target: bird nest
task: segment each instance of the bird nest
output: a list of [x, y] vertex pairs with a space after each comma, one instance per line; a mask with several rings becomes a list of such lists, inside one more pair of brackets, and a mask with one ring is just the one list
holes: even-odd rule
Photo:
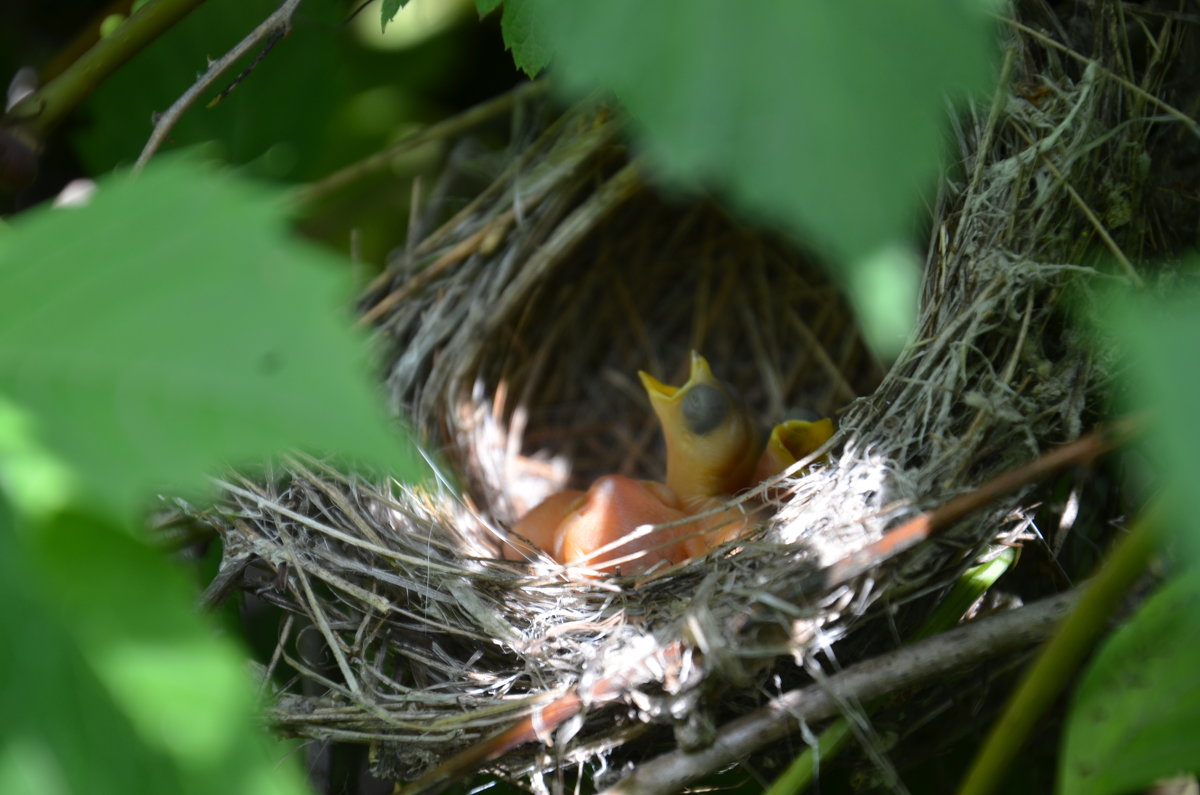
[[[209, 517], [223, 535], [225, 560], [213, 597], [241, 586], [285, 613], [270, 670], [290, 669], [269, 708], [276, 724], [300, 736], [372, 744], [376, 773], [399, 780], [482, 766], [540, 789], [586, 762], [599, 785], [666, 747], [703, 748], [719, 738], [724, 722], [763, 703], [765, 690], [805, 681], [833, 660], [854, 659], [883, 614], [940, 590], [997, 548], [1028, 537], [1038, 493], [1032, 485], [1008, 493], [901, 555], [882, 554], [878, 543], [889, 529], [1083, 434], [1101, 415], [1106, 372], [1065, 320], [1064, 298], [1101, 284], [1137, 281], [1127, 258], [1171, 248], [1152, 221], [1173, 210], [1159, 175], [1179, 127], [1175, 111], [1161, 100], [1176, 52], [1195, 52], [1183, 29], [1157, 18], [1154, 47], [1124, 39], [1126, 27], [1098, 22], [1088, 36], [1094, 57], [1072, 54], [1058, 19], [1008, 26], [1010, 35], [999, 99], [955, 121], [960, 162], [942, 182], [930, 221], [919, 322], [910, 343], [885, 372], [864, 346], [845, 302], [813, 256], [791, 242], [734, 221], [711, 202], [665, 199], [624, 147], [619, 122], [600, 108], [573, 108], [542, 127], [529, 121], [489, 186], [451, 215], [443, 203], [427, 209], [446, 220], [399, 252], [362, 300], [361, 311], [385, 345], [385, 380], [395, 406], [418, 430], [438, 476], [420, 484], [376, 482], [301, 459], [267, 482], [228, 482], [226, 503]], [[767, 504], [750, 533], [696, 561], [635, 573], [583, 578], [543, 556], [502, 560], [513, 521], [549, 493], [609, 473], [661, 478], [663, 459], [657, 428], [635, 374], [640, 368], [678, 384], [691, 349], [702, 351], [766, 427], [801, 409], [838, 420], [825, 460], [805, 475], [759, 486], [752, 498]], [[1150, 53], [1131, 64], [1101, 53]]]

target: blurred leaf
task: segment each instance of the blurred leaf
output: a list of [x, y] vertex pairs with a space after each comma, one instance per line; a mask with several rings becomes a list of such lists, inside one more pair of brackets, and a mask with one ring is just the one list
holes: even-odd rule
[[1151, 597], [1128, 623], [1116, 632], [1098, 653], [1078, 686], [1068, 720], [1060, 773], [1060, 792], [1064, 795], [1118, 795], [1144, 787], [1161, 778], [1184, 772], [1200, 772], [1200, 647], [1200, 570], [1193, 568]]
[[[1176, 539], [1193, 562], [1200, 560], [1200, 490], [1193, 485], [1200, 481], [1200, 424], [1197, 420], [1196, 399], [1200, 389], [1200, 291], [1186, 289], [1174, 289], [1169, 297], [1114, 295], [1109, 306], [1102, 310], [1097, 332], [1108, 335], [1123, 347], [1128, 365], [1126, 384], [1130, 410], [1148, 410], [1151, 424], [1142, 445], [1150, 459], [1158, 463], [1173, 499], [1168, 502], [1174, 514], [1170, 527], [1177, 531]], [[1194, 272], [1200, 268], [1200, 258], [1193, 257], [1185, 266]]]
[[[935, 181], [942, 152], [946, 96], [988, 88], [995, 43], [980, 3], [969, 0], [934, 0], [870, 4], [778, 0], [741, 4], [710, 0], [563, 2], [556, 0], [505, 2], [505, 37], [515, 57], [530, 44], [518, 36], [553, 45], [556, 79], [577, 95], [599, 88], [613, 91], [624, 105], [653, 164], [667, 176], [686, 183], [702, 182], [727, 192], [743, 209], [803, 235], [851, 270], [888, 245], [909, 238], [920, 209], [920, 197]], [[867, 278], [846, 278], [860, 310], [870, 310], [882, 300], [862, 294]], [[537, 19], [536, 37], [509, 21], [510, 16]]]
[[887, 359], [899, 354], [916, 320], [922, 269], [910, 247], [894, 244], [885, 246], [853, 263], [847, 272], [849, 293], [855, 305], [864, 337], [873, 350]]
[[504, 0], [476, 0], [476, 5], [479, 16], [481, 17], [485, 16], [495, 10]]
[[[239, 85], [214, 108], [205, 107], [249, 65], [253, 55], [234, 65], [180, 120], [170, 133], [168, 146], [191, 146], [206, 142], [228, 163], [251, 164], [257, 176], [294, 180], [317, 176], [328, 141], [327, 129], [342, 95], [343, 37], [339, 35], [346, 7], [335, 0], [310, 0], [300, 6], [289, 34], [276, 43]], [[234, 46], [278, 7], [278, 0], [242, 0], [238, 2], [204, 3], [104, 82], [85, 104], [82, 123], [72, 128], [72, 142], [90, 173], [98, 174], [134, 160], [151, 133], [153, 116], [167, 109], [215, 59]]]
[[873, 4], [867, 13], [859, 4], [786, 1], [732, 4], [715, 0], [664, 0], [650, 4], [634, 0], [564, 3], [553, 0], [526, 0], [537, 14], [556, 52], [556, 76], [577, 93], [602, 88], [614, 90], [632, 115], [657, 163], [678, 178], [708, 180], [729, 189], [745, 206], [808, 234], [846, 259], [864, 256], [909, 231], [921, 192], [933, 184], [939, 161], [947, 92], [986, 89], [994, 43], [978, 3], [967, 0], [925, 0], [900, 4]]
[[383, 0], [381, 7], [381, 30], [386, 30], [387, 25], [396, 15], [410, 0]]
[[[1200, 771], [1200, 681], [1200, 567], [1200, 492], [1194, 485], [1200, 477], [1200, 423], [1196, 423], [1195, 396], [1200, 393], [1200, 291], [1174, 284], [1166, 295], [1114, 293], [1096, 314], [1094, 331], [1116, 343], [1124, 355], [1126, 410], [1146, 412], [1151, 424], [1142, 441], [1143, 451], [1161, 475], [1155, 489], [1164, 493], [1171, 516], [1164, 525], [1174, 533], [1171, 549], [1181, 551], [1191, 568], [1151, 598], [1128, 624], [1116, 633], [1098, 654], [1079, 687], [1069, 719], [1060, 766], [1060, 788], [1062, 793], [1124, 793], [1180, 771]], [[1194, 255], [1180, 270], [1195, 274], [1200, 263]]]
[[47, 449], [38, 437], [29, 414], [0, 393], [0, 491], [12, 501], [16, 509], [27, 515], [44, 516], [58, 511], [79, 495], [80, 487], [72, 471], [62, 460]]
[[160, 159], [138, 179], [110, 178], [87, 207], [27, 212], [0, 239], [0, 390], [23, 407], [36, 433], [74, 470], [97, 504], [124, 511], [136, 508], [154, 488], [198, 489], [207, 473], [227, 465], [255, 462], [292, 446], [343, 454], [384, 466], [401, 480], [418, 475], [415, 453], [399, 443], [366, 373], [366, 348], [349, 330], [343, 302], [348, 281], [330, 258], [287, 237], [282, 202], [267, 191], [206, 170], [183, 158]]
[[157, 752], [142, 748], [130, 722], [116, 707], [89, 669], [61, 624], [43, 601], [38, 569], [19, 540], [14, 520], [0, 491], [0, 632], [6, 640], [6, 652], [0, 655], [0, 704], [6, 719], [0, 724], [0, 791], [38, 793], [171, 791], [176, 782], [168, 761]]
[[160, 556], [132, 539], [129, 533], [84, 515], [63, 513], [43, 524], [22, 526], [18, 535], [5, 514], [0, 516], [0, 629], [10, 644], [0, 659], [0, 699], [6, 719], [0, 730], [0, 791], [30, 793], [111, 792], [133, 794], [242, 792], [301, 793], [308, 790], [295, 763], [287, 761], [283, 749], [265, 738], [255, 716], [255, 699], [240, 654], [229, 641], [213, 637], [195, 613], [187, 587]]
[[0, 589], [4, 604], [0, 611], [0, 630], [21, 633], [5, 637], [22, 638], [21, 648], [7, 652], [1, 665], [0, 702], [3, 706], [7, 724], [0, 732], [0, 784], [5, 792], [83, 793], [88, 792], [150, 793], [179, 791], [180, 776], [159, 750], [148, 746], [100, 683], [60, 625], [44, 608], [6, 582]]

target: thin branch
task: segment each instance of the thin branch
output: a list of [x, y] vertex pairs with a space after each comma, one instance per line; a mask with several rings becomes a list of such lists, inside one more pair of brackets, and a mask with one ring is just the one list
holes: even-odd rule
[[[963, 573], [950, 591], [907, 642], [914, 643], [950, 630], [961, 621], [968, 611], [1015, 563], [1017, 556], [1015, 548], [1005, 546], [997, 557], [988, 562], [974, 567]], [[822, 731], [815, 745], [806, 737], [807, 746], [767, 791], [767, 795], [797, 795], [808, 790], [817, 779], [821, 764], [828, 764], [855, 734], [860, 735], [860, 743], [865, 738], [858, 723], [843, 714]], [[868, 718], [880, 702], [863, 702], [863, 716]]]
[[77, 106], [100, 84], [117, 69], [199, 5], [204, 0], [155, 0], [131, 15], [109, 35], [98, 41], [56, 78], [18, 103], [8, 114], [25, 133], [39, 143]]
[[207, 71], [166, 111], [160, 116], [151, 135], [137, 160], [133, 169], [135, 173], [141, 170], [165, 140], [170, 131], [189, 107], [215, 82], [220, 75], [262, 41], [270, 37], [282, 28], [288, 28], [292, 17], [302, 0], [285, 0], [282, 4], [256, 28], [222, 57], [211, 63]]
[[688, 781], [716, 771], [743, 758], [784, 735], [798, 730], [802, 725], [839, 715], [842, 703], [872, 700], [903, 688], [926, 684], [989, 659], [1039, 643], [1048, 637], [1080, 596], [1076, 589], [1029, 606], [983, 619], [886, 655], [854, 665], [820, 683], [783, 694], [756, 711], [728, 723], [719, 730], [717, 742], [700, 751], [671, 751], [643, 764], [605, 793], [608, 795], [679, 792]]
[[274, 47], [288, 32], [288, 27], [280, 26], [273, 31], [267, 39], [265, 44], [251, 62], [215, 97], [205, 107], [209, 109], [213, 108], [223, 100], [236, 89], [238, 85], [251, 74]]
[[523, 84], [504, 94], [476, 105], [453, 117], [416, 131], [384, 149], [315, 182], [296, 190], [293, 197], [297, 204], [305, 205], [310, 204], [359, 180], [390, 168], [398, 155], [431, 141], [454, 137], [507, 112], [519, 101], [524, 101], [545, 91], [545, 80]]
[[999, 20], [1082, 63], [1093, 67], [1106, 76], [1183, 123], [1193, 135], [1200, 138], [1200, 124], [1185, 112], [1149, 93], [1144, 89], [1107, 68], [1094, 59], [1081, 54], [1040, 32], [1011, 18], [996, 16]]
[[[1109, 250], [1117, 260], [1134, 286], [1142, 289], [1145, 285], [1132, 264], [1111, 236], [1106, 228], [1065, 176], [1043, 151], [1040, 155], [1042, 161], [1065, 188], [1072, 201], [1083, 214]], [[1014, 125], [1014, 129], [1025, 139], [1028, 145], [1033, 146], [1035, 141], [1018, 125]]]
[[949, 527], [998, 498], [1068, 467], [1087, 464], [1133, 437], [1143, 425], [1141, 418], [1124, 418], [1107, 427], [1088, 434], [1071, 443], [1052, 450], [1022, 466], [999, 475], [970, 492], [954, 498], [935, 509], [907, 520], [877, 541], [837, 562], [819, 574], [827, 588], [848, 581]]

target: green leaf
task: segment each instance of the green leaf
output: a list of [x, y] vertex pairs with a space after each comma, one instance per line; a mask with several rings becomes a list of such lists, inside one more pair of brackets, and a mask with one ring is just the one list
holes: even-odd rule
[[906, 642], [914, 643], [954, 628], [974, 605], [992, 588], [996, 581], [1014, 566], [1018, 557], [1017, 550], [1011, 546], [994, 550], [995, 558], [967, 569], [956, 581], [953, 586], [932, 612]]
[[381, 29], [386, 30], [387, 25], [396, 15], [410, 0], [383, 0], [381, 7]]
[[22, 215], [0, 239], [0, 390], [24, 411], [33, 432], [73, 470], [96, 504], [120, 511], [135, 510], [155, 488], [196, 490], [205, 484], [205, 472], [256, 462], [291, 447], [342, 454], [385, 467], [399, 479], [413, 478], [420, 472], [411, 446], [400, 444], [367, 372], [366, 346], [348, 329], [347, 280], [331, 257], [289, 238], [284, 225], [282, 200], [265, 190], [207, 170], [184, 158], [160, 160], [139, 178], [111, 177], [87, 207], [36, 211]]
[[870, 346], [881, 356], [890, 358], [899, 354], [915, 322], [920, 290], [921, 268], [909, 246], [889, 245], [876, 250], [873, 254], [853, 261], [846, 274], [847, 287], [856, 307], [864, 337]]
[[216, 638], [195, 613], [189, 588], [161, 557], [122, 529], [80, 513], [60, 513], [47, 521], [15, 528], [0, 514], [0, 630], [10, 643], [0, 658], [0, 701], [7, 717], [0, 731], [0, 791], [43, 793], [83, 792], [162, 793], [270, 792], [299, 794], [308, 791], [299, 770], [283, 747], [266, 739], [256, 717], [256, 699], [239, 650], [226, 638]]
[[30, 415], [0, 393], [0, 484], [3, 488], [1, 494], [11, 500], [16, 509], [28, 515], [45, 516], [57, 511], [79, 496], [80, 488], [73, 472], [37, 438]]
[[[1196, 421], [1196, 395], [1200, 393], [1200, 291], [1170, 283], [1162, 294], [1114, 292], [1097, 309], [1093, 324], [1095, 334], [1107, 337], [1124, 356], [1124, 388], [1117, 392], [1127, 412], [1138, 412], [1148, 419], [1148, 430], [1139, 440], [1144, 458], [1155, 469], [1154, 489], [1163, 493], [1169, 514], [1163, 529], [1172, 533], [1168, 550], [1180, 553], [1190, 568], [1148, 601], [1131, 621], [1114, 635], [1099, 653], [1081, 682], [1068, 721], [1060, 767], [1060, 791], [1066, 795], [1078, 793], [1125, 793], [1177, 772], [1200, 770], [1200, 653], [1200, 495], [1194, 484], [1200, 479], [1200, 425]], [[1196, 273], [1200, 259], [1194, 256], [1182, 265], [1182, 273]]]
[[504, 0], [476, 0], [477, 11], [480, 17], [485, 16], [495, 10]]
[[1194, 568], [1161, 589], [1143, 605], [1134, 618], [1112, 636], [1097, 655], [1079, 685], [1068, 720], [1060, 773], [1061, 795], [1118, 795], [1144, 787], [1161, 778], [1184, 772], [1200, 772], [1200, 621], [1200, 571]]
[[[576, 95], [599, 89], [612, 90], [624, 106], [657, 171], [686, 184], [703, 183], [726, 193], [744, 210], [802, 235], [848, 268], [877, 262], [878, 252], [895, 241], [910, 239], [924, 193], [933, 187], [943, 149], [946, 96], [989, 87], [994, 44], [990, 23], [976, 0], [917, 0], [901, 3], [798, 2], [794, 0], [731, 3], [720, 0], [590, 0], [526, 0], [518, 7], [538, 20], [538, 39], [550, 43], [555, 54], [555, 78]], [[865, 278], [846, 278], [861, 312], [870, 309], [864, 290], [884, 291]], [[518, 10], [506, 2], [505, 21]], [[515, 34], [505, 36], [516, 52]]]
[[[1127, 410], [1146, 412], [1150, 420], [1149, 431], [1140, 442], [1147, 457], [1156, 464], [1168, 484], [1173, 520], [1169, 524], [1182, 551], [1194, 562], [1200, 559], [1200, 491], [1193, 485], [1200, 481], [1200, 424], [1196, 420], [1196, 396], [1200, 394], [1200, 350], [1195, 342], [1200, 339], [1200, 293], [1193, 289], [1174, 289], [1169, 297], [1114, 295], [1097, 320], [1097, 333], [1105, 334], [1121, 343], [1127, 362], [1126, 386]], [[1183, 266], [1193, 272], [1200, 269], [1200, 258], [1194, 256]]]
[[543, 9], [531, 0], [504, 0], [501, 28], [506, 47], [512, 52], [514, 63], [530, 77], [536, 77], [548, 64], [552, 54], [549, 35], [544, 23], [545, 15]]

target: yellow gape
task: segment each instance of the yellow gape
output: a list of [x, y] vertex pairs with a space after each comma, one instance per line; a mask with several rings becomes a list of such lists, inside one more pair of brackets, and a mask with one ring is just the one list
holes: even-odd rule
[[758, 432], [731, 388], [714, 377], [707, 362], [700, 354], [692, 352], [689, 380], [679, 387], [667, 386], [641, 370], [639, 375], [663, 430], [667, 455], [666, 483], [686, 508], [713, 496], [732, 494], [749, 485], [761, 449]]
[[755, 472], [754, 482], [759, 482], [782, 472], [795, 463], [809, 456], [833, 436], [835, 429], [833, 421], [827, 417], [813, 422], [797, 420], [788, 420], [776, 426], [770, 434]]

